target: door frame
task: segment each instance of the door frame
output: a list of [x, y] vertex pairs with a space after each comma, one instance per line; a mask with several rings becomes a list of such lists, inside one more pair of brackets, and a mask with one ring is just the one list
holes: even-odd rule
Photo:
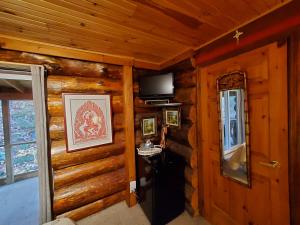
[[[36, 138], [37, 147], [41, 146], [40, 152], [38, 155], [38, 162], [39, 190], [39, 224], [43, 224], [52, 220], [53, 218], [53, 176], [51, 166], [51, 155], [49, 151], [50, 147], [49, 138], [49, 126], [47, 106], [47, 71], [43, 65], [21, 63], [5, 61], [0, 61], [0, 66], [4, 68], [7, 67], [20, 73], [15, 75], [9, 73], [4, 75], [5, 79], [8, 75], [11, 79], [15, 79], [17, 76], [29, 79], [28, 76], [30, 76], [30, 80], [32, 80], [32, 99], [34, 102], [34, 107], [36, 115], [36, 123], [35, 125], [36, 129], [36, 133], [40, 133]], [[0, 79], [4, 76], [0, 74]], [[40, 132], [37, 132], [38, 128]]]
[[[196, 66], [197, 72], [197, 102], [199, 102], [197, 108], [197, 130], [198, 128], [197, 140], [199, 144], [198, 159], [199, 173], [198, 171], [199, 183], [199, 207], [200, 215], [205, 216], [207, 209], [204, 208], [206, 199], [204, 189], [203, 174], [205, 174], [205, 168], [206, 160], [202, 157], [206, 155], [202, 145], [202, 131], [201, 129], [203, 125], [201, 119], [203, 102], [200, 101], [207, 96], [206, 92], [202, 97], [200, 89], [208, 89], [200, 85], [203, 84], [201, 73], [201, 70], [211, 65], [219, 63], [226, 60], [268, 45], [275, 42], [279, 46], [287, 44], [287, 78], [288, 91], [287, 95], [288, 99], [288, 154], [288, 164], [289, 174], [288, 172], [289, 198], [290, 203], [289, 206], [291, 225], [297, 225], [300, 221], [300, 192], [297, 197], [298, 200], [298, 215], [297, 222], [293, 222], [296, 216], [296, 206], [293, 207], [293, 198], [295, 194], [296, 185], [299, 191], [300, 189], [300, 181], [298, 184], [291, 184], [292, 176], [294, 183], [300, 174], [300, 52], [298, 55], [298, 68], [295, 63], [291, 62], [291, 58], [295, 58], [295, 43], [291, 44], [291, 37], [296, 35], [290, 33], [279, 35], [266, 41], [261, 41], [252, 44], [247, 48], [242, 48], [227, 56], [211, 60], [211, 61], [204, 64], [199, 64]], [[297, 149], [291, 149], [291, 128], [290, 124], [298, 122], [297, 132], [298, 130], [298, 138]], [[297, 108], [293, 102], [299, 102], [298, 111], [298, 120], [291, 119], [291, 109]], [[300, 28], [297, 34], [297, 45], [300, 51]], [[297, 93], [291, 91], [291, 87], [297, 87]], [[296, 154], [299, 159], [294, 159]], [[297, 83], [293, 78], [297, 77]], [[292, 93], [294, 98], [292, 101], [291, 97]], [[296, 162], [297, 164], [299, 168], [295, 168]], [[294, 73], [290, 72], [294, 69]], [[294, 135], [294, 141], [296, 140]]]
[[288, 105], [288, 118], [289, 140], [289, 181], [290, 203], [290, 209], [291, 225], [296, 225], [300, 223], [300, 193], [296, 191], [300, 189], [300, 184], [299, 180], [300, 170], [300, 52], [300, 29], [292, 34], [288, 40]]

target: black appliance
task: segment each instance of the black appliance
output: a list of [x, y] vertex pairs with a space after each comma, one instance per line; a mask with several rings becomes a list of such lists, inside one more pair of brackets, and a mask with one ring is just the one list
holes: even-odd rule
[[139, 81], [139, 97], [143, 99], [149, 99], [166, 98], [170, 98], [174, 97], [174, 74], [172, 73], [167, 73], [167, 74], [140, 76]]
[[182, 157], [172, 152], [164, 150], [162, 153], [151, 157], [146, 157], [137, 155], [136, 159], [137, 163], [137, 192], [139, 204], [152, 225], [162, 225], [166, 224], [182, 213], [184, 210], [185, 205], [184, 190], [184, 172], [185, 162]]

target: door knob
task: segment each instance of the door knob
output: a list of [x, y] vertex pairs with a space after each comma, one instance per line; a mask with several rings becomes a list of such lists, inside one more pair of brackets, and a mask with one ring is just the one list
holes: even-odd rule
[[274, 161], [266, 162], [259, 162], [260, 165], [272, 168], [277, 168], [278, 167], [279, 168], [280, 167], [280, 163], [278, 161], [272, 160]]

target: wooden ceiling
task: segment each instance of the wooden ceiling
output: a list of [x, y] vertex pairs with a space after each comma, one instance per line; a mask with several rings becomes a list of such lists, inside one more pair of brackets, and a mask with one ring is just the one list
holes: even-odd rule
[[187, 54], [246, 23], [284, 5], [292, 0], [0, 0], [0, 35], [32, 41], [39, 43], [59, 46], [112, 56], [128, 57], [140, 62], [156, 65], [166, 65], [173, 60]]

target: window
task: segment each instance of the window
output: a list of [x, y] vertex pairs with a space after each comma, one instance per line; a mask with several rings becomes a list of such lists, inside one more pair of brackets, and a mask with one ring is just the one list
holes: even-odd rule
[[[38, 167], [37, 160], [37, 152], [35, 130], [35, 119], [33, 101], [31, 100], [1, 100], [0, 121], [0, 179], [9, 178], [9, 173], [11, 177], [23, 175], [37, 171]], [[11, 181], [7, 181], [6, 183], [13, 182], [13, 178]]]
[[239, 144], [244, 143], [243, 127], [241, 127], [244, 123], [242, 114], [244, 105], [243, 104], [243, 93], [240, 89], [238, 90], [233, 90], [225, 91], [221, 92], [221, 96], [222, 112], [221, 111], [223, 128], [224, 132], [222, 133], [224, 134], [223, 139], [224, 150], [229, 152], [231, 148]]
[[2, 103], [0, 100], [0, 179], [5, 178], [6, 178], [6, 163], [5, 156], [4, 141], [4, 137], [3, 124], [2, 107]]

